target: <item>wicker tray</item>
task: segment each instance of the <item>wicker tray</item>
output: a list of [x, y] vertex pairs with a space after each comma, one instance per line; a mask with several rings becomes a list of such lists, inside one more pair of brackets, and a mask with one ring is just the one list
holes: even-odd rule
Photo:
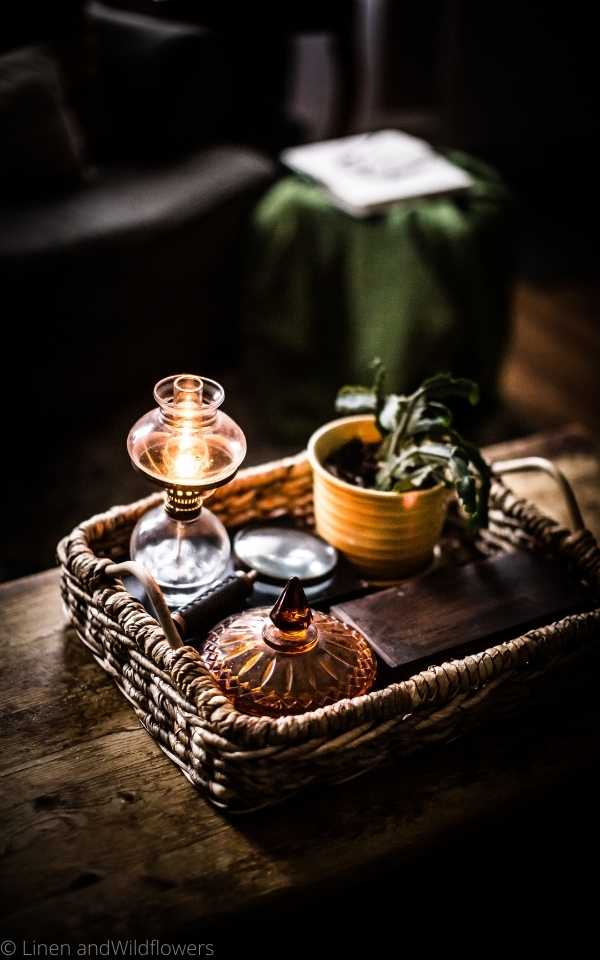
[[[251, 717], [238, 712], [216, 687], [193, 646], [172, 647], [159, 624], [124, 588], [122, 581], [106, 573], [112, 562], [126, 557], [131, 530], [142, 513], [162, 500], [160, 493], [133, 504], [112, 509], [81, 524], [58, 545], [62, 594], [68, 618], [82, 640], [131, 704], [143, 726], [192, 783], [215, 804], [230, 811], [244, 812], [273, 804], [312, 783], [337, 783], [434, 742], [450, 740], [483, 720], [489, 710], [517, 710], [524, 694], [540, 677], [588, 651], [599, 634], [600, 608], [571, 616], [476, 654], [422, 671], [406, 681], [305, 714], [277, 719]], [[572, 534], [496, 481], [492, 488], [490, 527], [469, 544], [456, 523], [446, 536], [442, 548], [454, 562], [464, 562], [469, 553], [483, 555], [516, 548], [551, 552], [561, 557], [595, 590], [600, 586], [600, 552], [592, 534], [584, 529]], [[312, 525], [312, 476], [305, 455], [246, 470], [213, 497], [211, 507], [230, 528], [250, 521], [287, 515], [308, 526]]]

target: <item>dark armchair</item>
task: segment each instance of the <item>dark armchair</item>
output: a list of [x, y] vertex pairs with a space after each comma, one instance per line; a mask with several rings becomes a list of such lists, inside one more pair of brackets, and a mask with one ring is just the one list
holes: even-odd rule
[[95, 2], [88, 11], [94, 70], [86, 95], [86, 138], [92, 171], [81, 184], [49, 194], [0, 199], [0, 274], [4, 319], [15, 335], [17, 355], [24, 358], [40, 401], [39, 416], [59, 419], [67, 427], [64, 406], [68, 382], [77, 384], [79, 413], [85, 408], [94, 416], [107, 396], [114, 400], [147, 386], [166, 370], [207, 366], [225, 343], [230, 351], [238, 318], [242, 236], [248, 212], [274, 175], [274, 165], [263, 153], [227, 141], [232, 94], [230, 78], [218, 36], [210, 30], [122, 12]]

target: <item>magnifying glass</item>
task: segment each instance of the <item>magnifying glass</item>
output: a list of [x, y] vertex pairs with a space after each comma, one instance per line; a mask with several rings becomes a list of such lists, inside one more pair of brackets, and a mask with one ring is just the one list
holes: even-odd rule
[[260, 525], [255, 523], [236, 533], [233, 542], [233, 554], [238, 566], [244, 571], [256, 571], [255, 591], [278, 594], [278, 590], [268, 589], [282, 586], [292, 577], [298, 577], [307, 593], [318, 594], [332, 577], [339, 563], [338, 551], [320, 537], [306, 530], [272, 524]]

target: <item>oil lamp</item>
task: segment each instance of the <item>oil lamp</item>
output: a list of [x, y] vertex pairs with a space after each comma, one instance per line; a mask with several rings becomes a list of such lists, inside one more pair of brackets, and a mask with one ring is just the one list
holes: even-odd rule
[[127, 438], [128, 453], [135, 468], [165, 490], [165, 504], [149, 511], [140, 518], [131, 536], [131, 557], [142, 564], [159, 583], [169, 606], [176, 607], [187, 602], [206, 586], [223, 575], [230, 557], [230, 543], [224, 525], [202, 504], [214, 491], [231, 480], [245, 457], [246, 441], [241, 428], [220, 409], [224, 399], [224, 389], [217, 382], [192, 374], [181, 374], [164, 378], [155, 385], [154, 396], [158, 406], [135, 423]]

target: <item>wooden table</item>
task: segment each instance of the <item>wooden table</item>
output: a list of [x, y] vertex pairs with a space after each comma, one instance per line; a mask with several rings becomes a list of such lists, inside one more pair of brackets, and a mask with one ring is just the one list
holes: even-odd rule
[[[552, 830], [552, 857], [571, 849], [570, 839], [556, 828], [556, 813], [577, 796], [577, 813], [589, 850], [592, 803], [584, 788], [593, 771], [600, 742], [600, 709], [594, 701], [577, 710], [531, 718], [517, 727], [487, 730], [339, 787], [311, 792], [274, 810], [230, 820], [205, 802], [158, 749], [110, 681], [64, 623], [58, 589], [58, 572], [54, 570], [0, 586], [1, 729], [0, 778], [2, 936], [93, 942], [112, 936], [196, 936], [210, 928], [217, 945], [231, 933], [233, 917], [252, 916], [255, 922], [327, 895], [329, 904], [365, 905], [366, 887], [391, 876], [431, 877], [436, 857], [446, 864], [486, 845], [499, 862], [507, 853], [526, 814], [528, 847], [542, 863]], [[576, 427], [492, 449], [495, 458], [544, 452], [555, 458], [574, 484], [587, 524], [600, 534], [600, 469], [589, 437]], [[512, 479], [512, 484], [560, 517], [561, 509], [551, 479], [530, 475]]]

